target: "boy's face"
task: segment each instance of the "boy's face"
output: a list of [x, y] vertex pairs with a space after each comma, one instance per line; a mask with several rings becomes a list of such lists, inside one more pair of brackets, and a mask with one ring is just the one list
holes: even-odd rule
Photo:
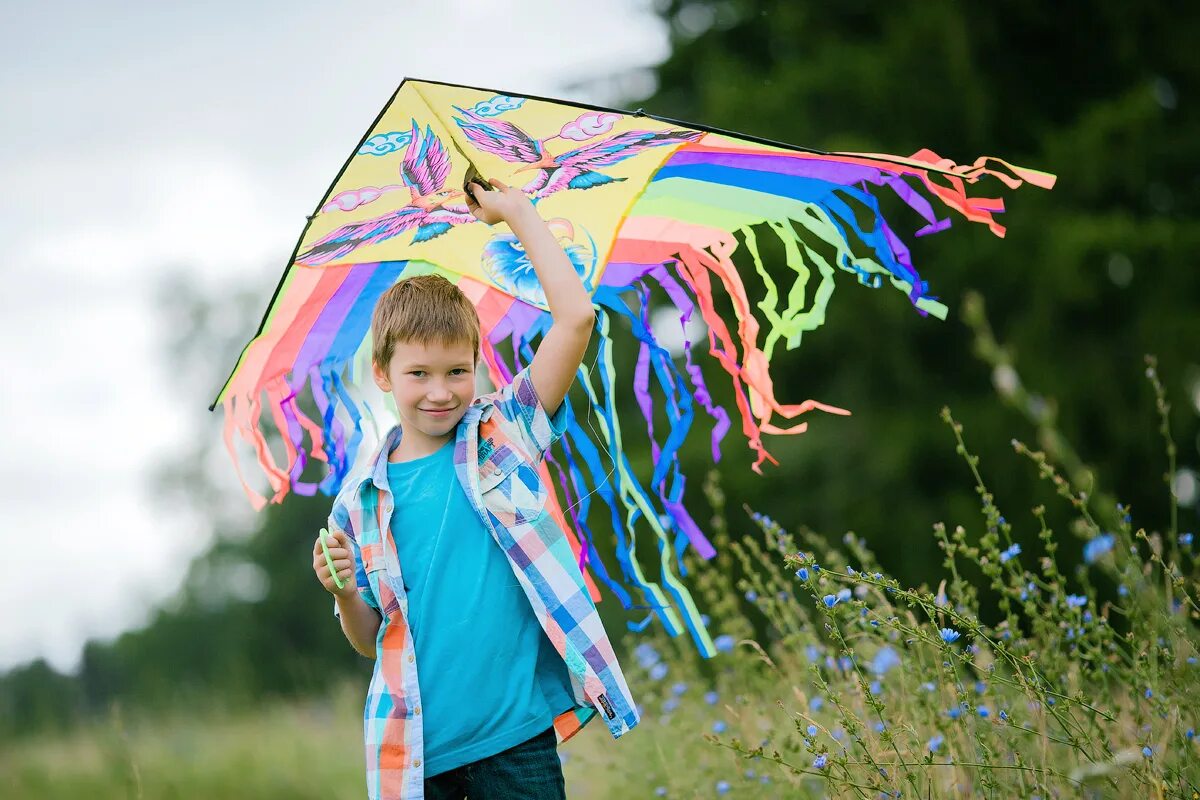
[[386, 370], [374, 365], [375, 380], [380, 389], [391, 393], [396, 403], [407, 447], [422, 445], [434, 448], [447, 441], [474, 397], [475, 381], [475, 353], [467, 341], [450, 345], [438, 343], [423, 344], [402, 341], [396, 343], [392, 358]]

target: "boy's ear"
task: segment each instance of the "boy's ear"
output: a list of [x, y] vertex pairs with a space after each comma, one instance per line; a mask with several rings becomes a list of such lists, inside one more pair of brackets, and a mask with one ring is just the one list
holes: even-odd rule
[[376, 385], [384, 392], [391, 392], [391, 383], [386, 371], [379, 366], [373, 359], [372, 361], [372, 369]]

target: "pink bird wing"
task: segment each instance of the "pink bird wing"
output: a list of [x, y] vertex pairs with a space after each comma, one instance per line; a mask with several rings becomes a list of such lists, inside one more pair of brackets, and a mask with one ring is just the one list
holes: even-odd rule
[[484, 118], [468, 109], [453, 107], [467, 119], [454, 117], [455, 122], [475, 147], [484, 152], [489, 153], [511, 163], [535, 163], [540, 160], [543, 150], [541, 143], [531, 137], [514, 124], [497, 119]]
[[401, 169], [402, 175], [406, 183], [422, 195], [430, 195], [442, 189], [450, 173], [451, 163], [447, 150], [438, 136], [427, 126], [422, 135], [414, 119], [412, 131], [412, 138], [406, 150]]
[[320, 266], [345, 256], [364, 245], [384, 241], [420, 224], [427, 213], [415, 206], [406, 206], [397, 210], [373, 219], [356, 222], [341, 226], [314, 243], [294, 260], [299, 265]]
[[665, 131], [631, 131], [622, 133], [597, 142], [587, 144], [556, 157], [555, 160], [564, 167], [569, 166], [580, 171], [613, 165], [633, 156], [648, 148], [693, 141], [703, 136], [703, 132], [682, 130], [667, 130]]

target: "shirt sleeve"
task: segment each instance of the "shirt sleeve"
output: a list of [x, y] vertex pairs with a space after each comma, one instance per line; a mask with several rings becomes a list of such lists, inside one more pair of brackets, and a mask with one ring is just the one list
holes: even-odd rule
[[552, 416], [547, 413], [537, 394], [530, 376], [528, 366], [518, 373], [510, 384], [502, 387], [496, 392], [495, 405], [502, 416], [513, 425], [529, 453], [536, 461], [540, 461], [548, 450], [563, 434], [566, 429], [569, 411], [566, 397]]
[[[345, 533], [350, 545], [354, 561], [354, 577], [360, 597], [372, 608], [379, 612], [379, 603], [372, 590], [366, 573], [356, 535], [352, 528], [349, 513], [340, 499], [335, 502], [328, 520], [327, 528], [332, 534], [335, 530]], [[340, 610], [335, 597], [333, 603], [335, 617], [340, 618]]]

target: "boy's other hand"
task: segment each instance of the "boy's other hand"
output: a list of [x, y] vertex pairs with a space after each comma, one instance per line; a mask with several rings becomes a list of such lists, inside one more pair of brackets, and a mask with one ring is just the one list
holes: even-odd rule
[[353, 552], [345, 533], [340, 531], [332, 531], [326, 542], [338, 578], [343, 582], [343, 588], [339, 589], [331, 573], [321, 546], [321, 536], [315, 541], [313, 553], [313, 568], [323, 587], [332, 594], [338, 597], [352, 597], [357, 591], [354, 570]]
[[489, 191], [474, 183], [468, 184], [467, 202], [469, 210], [480, 221], [490, 225], [503, 221], [511, 224], [518, 216], [532, 212], [536, 213], [530, 199], [518, 188], [510, 186], [495, 178], [488, 180], [496, 191]]

